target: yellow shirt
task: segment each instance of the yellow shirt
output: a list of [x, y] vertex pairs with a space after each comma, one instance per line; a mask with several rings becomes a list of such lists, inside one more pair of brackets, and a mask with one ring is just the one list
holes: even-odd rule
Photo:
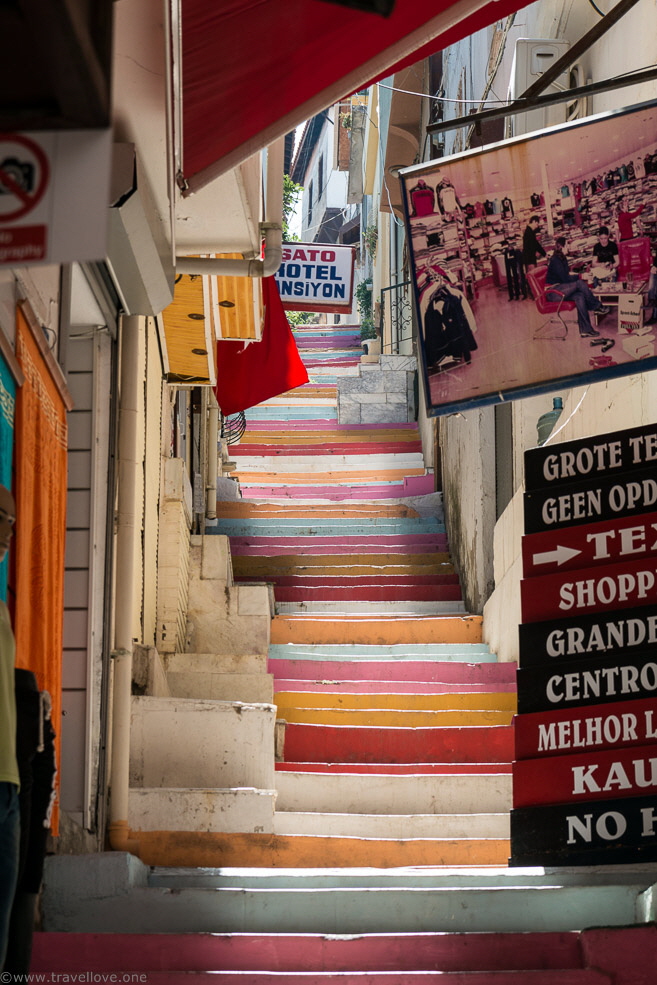
[[0, 601], [0, 782], [8, 782], [19, 785], [19, 776], [16, 758], [16, 713], [14, 672], [15, 662], [15, 643], [8, 610], [4, 602]]

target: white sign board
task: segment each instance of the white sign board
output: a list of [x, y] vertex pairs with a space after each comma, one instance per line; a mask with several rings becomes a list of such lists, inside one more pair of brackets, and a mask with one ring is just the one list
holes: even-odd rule
[[293, 311], [328, 312], [351, 312], [353, 304], [353, 278], [355, 259], [354, 247], [340, 244], [304, 243], [291, 242], [283, 244], [282, 262], [275, 276], [284, 309]]
[[0, 266], [18, 266], [103, 259], [106, 253], [109, 184], [112, 156], [112, 130], [49, 131], [29, 133], [0, 133]]

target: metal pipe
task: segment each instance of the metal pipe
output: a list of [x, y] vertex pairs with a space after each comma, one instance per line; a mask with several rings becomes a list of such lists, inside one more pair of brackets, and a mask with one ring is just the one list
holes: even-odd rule
[[206, 519], [213, 520], [217, 518], [217, 489], [219, 418], [219, 409], [214, 391], [209, 390], [207, 438], [208, 442], [207, 465], [206, 506]]
[[116, 850], [137, 852], [138, 843], [129, 839], [128, 810], [133, 638], [137, 586], [135, 560], [138, 525], [138, 478], [142, 465], [139, 449], [139, 437], [142, 425], [139, 410], [139, 396], [141, 385], [141, 362], [139, 357], [145, 328], [143, 316], [123, 316], [121, 323], [121, 361], [118, 454], [118, 490], [116, 544], [115, 622], [113, 660], [112, 733], [110, 784], [111, 792], [109, 834], [111, 848]]
[[196, 257], [176, 257], [176, 273], [181, 274], [212, 275], [217, 276], [242, 276], [254, 278], [273, 276], [279, 268], [282, 258], [283, 184], [284, 150], [284, 137], [279, 139], [267, 148], [265, 204], [265, 221], [258, 226], [265, 239], [264, 260], [257, 257], [248, 257], [241, 259], [219, 259]]

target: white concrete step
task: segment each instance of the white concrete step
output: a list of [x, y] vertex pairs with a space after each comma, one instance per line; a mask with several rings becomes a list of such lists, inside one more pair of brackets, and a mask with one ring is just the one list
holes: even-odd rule
[[277, 771], [275, 785], [278, 791], [277, 811], [390, 815], [434, 814], [501, 813], [511, 810], [512, 792], [512, 777], [508, 774], [449, 774], [419, 775], [335, 774], [286, 771]]
[[304, 835], [391, 839], [471, 839], [475, 838], [506, 839], [510, 837], [509, 813], [453, 814], [369, 814], [279, 811], [274, 814], [274, 830], [277, 835]]
[[275, 731], [276, 709], [274, 705], [263, 703], [253, 704], [234, 702], [175, 698], [133, 697], [130, 752], [130, 787], [222, 788], [250, 786], [260, 789], [274, 789]]
[[147, 831], [260, 832], [270, 833], [274, 832], [274, 819], [276, 791], [245, 787], [228, 789], [132, 788], [129, 793], [128, 818], [132, 832]]
[[251, 472], [275, 472], [283, 474], [287, 472], [312, 474], [340, 471], [385, 471], [395, 469], [424, 469], [424, 461], [421, 453], [394, 453], [385, 455], [310, 455], [298, 456], [290, 455], [245, 457], [238, 462], [239, 475], [244, 476]]
[[237, 676], [258, 677], [267, 675], [267, 668], [268, 654], [253, 652], [239, 655], [211, 652], [190, 652], [178, 651], [166, 656], [166, 672], [174, 674], [199, 673], [233, 675]]
[[597, 926], [623, 926], [649, 922], [655, 919], [654, 871], [649, 865], [632, 872], [614, 866], [604, 871], [545, 873], [542, 869], [440, 870], [422, 868], [383, 870], [242, 869], [158, 870], [151, 871], [134, 857], [118, 852], [93, 855], [47, 857], [42, 902], [43, 930], [52, 931], [159, 933], [253, 933], [257, 932], [338, 934], [432, 932], [568, 931]]
[[171, 696], [181, 698], [202, 698], [226, 701], [238, 701], [250, 703], [273, 703], [273, 674], [254, 674], [224, 673], [220, 671], [184, 669], [167, 672], [167, 679]]
[[461, 601], [445, 601], [389, 602], [383, 601], [365, 602], [361, 601], [353, 602], [307, 601], [309, 602], [276, 602], [276, 613], [281, 615], [292, 614], [333, 613], [338, 620], [341, 616], [348, 615], [375, 613], [383, 613], [407, 618], [416, 615], [437, 615], [460, 614], [465, 613], [465, 604]]

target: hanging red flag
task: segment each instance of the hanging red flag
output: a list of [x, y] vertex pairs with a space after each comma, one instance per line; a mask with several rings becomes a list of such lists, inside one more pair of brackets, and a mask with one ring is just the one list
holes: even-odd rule
[[261, 342], [245, 342], [241, 340], [222, 340], [217, 343], [217, 381], [215, 392], [220, 409], [225, 416], [241, 411], [309, 382], [307, 371], [301, 359], [281, 301], [275, 277], [263, 278], [264, 325]]

